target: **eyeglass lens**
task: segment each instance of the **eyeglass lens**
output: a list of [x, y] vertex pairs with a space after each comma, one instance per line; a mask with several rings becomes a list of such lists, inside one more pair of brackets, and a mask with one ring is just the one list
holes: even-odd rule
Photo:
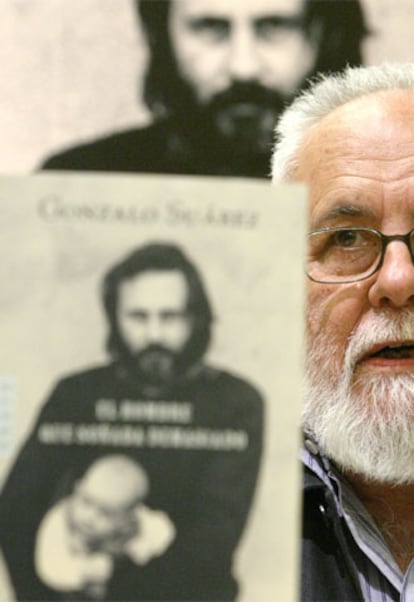
[[[321, 282], [340, 283], [367, 278], [376, 271], [382, 260], [382, 252], [383, 242], [381, 234], [377, 231], [366, 228], [333, 228], [310, 233], [308, 241], [308, 257], [307, 272], [309, 277], [313, 280]], [[410, 244], [412, 257], [414, 250], [414, 232], [410, 233]]]

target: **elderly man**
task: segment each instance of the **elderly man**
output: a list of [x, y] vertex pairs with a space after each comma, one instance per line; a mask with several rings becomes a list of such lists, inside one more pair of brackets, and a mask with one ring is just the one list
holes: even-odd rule
[[50, 158], [43, 166], [47, 169], [170, 173], [267, 177], [275, 121], [282, 109], [305, 84], [306, 78], [318, 71], [335, 71], [348, 64], [357, 65], [361, 63], [361, 44], [366, 32], [360, 0], [337, 0], [333, 2], [322, 0], [134, 0], [148, 39], [150, 58], [145, 83], [144, 97], [155, 118], [154, 123], [146, 127], [118, 133], [72, 149]]
[[323, 79], [293, 103], [280, 120], [273, 167], [274, 181], [301, 181], [309, 185], [309, 231], [307, 274], [309, 279], [307, 321], [307, 370], [303, 423], [306, 439], [302, 455], [305, 471], [302, 577], [302, 600], [375, 601], [414, 600], [414, 402], [414, 65], [386, 65], [378, 67], [349, 69], [340, 75]]
[[[145, 505], [166, 515], [175, 533], [174, 541], [157, 555], [140, 564], [129, 554], [118, 554], [105, 581], [105, 601], [233, 601], [239, 588], [233, 572], [233, 557], [247, 520], [258, 475], [263, 437], [263, 400], [255, 388], [243, 379], [207, 364], [204, 359], [211, 338], [213, 313], [201, 276], [191, 260], [175, 244], [151, 243], [134, 250], [110, 269], [103, 280], [102, 297], [108, 324], [107, 348], [113, 361], [64, 378], [55, 386], [5, 484], [0, 500], [0, 541], [17, 599], [23, 601], [62, 600], [62, 588], [45, 568], [38, 573], [34, 563], [36, 534], [48, 508], [68, 496], [87, 468], [106, 454], [126, 454], [146, 470], [150, 486]], [[83, 517], [87, 520], [105, 525], [113, 519], [113, 504], [98, 502], [89, 490]], [[108, 486], [120, 489], [118, 480], [110, 479]], [[73, 598], [79, 600], [79, 581]], [[119, 495], [111, 490], [110, 500]]]

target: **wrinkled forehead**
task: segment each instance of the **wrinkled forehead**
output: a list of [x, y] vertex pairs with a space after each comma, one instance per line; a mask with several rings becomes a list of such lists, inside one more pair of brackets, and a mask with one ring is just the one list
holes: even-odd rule
[[[334, 128], [339, 132], [347, 133], [350, 140], [359, 136], [362, 138], [376, 136], [386, 140], [390, 132], [394, 132], [395, 127], [401, 127], [403, 132], [409, 128], [413, 129], [414, 125], [412, 118], [414, 110], [414, 90], [384, 90], [364, 95], [345, 103], [333, 110], [309, 130], [308, 136], [310, 140], [318, 136], [323, 136]], [[359, 127], [363, 122], [364, 128]]]
[[389, 180], [412, 175], [414, 168], [414, 91], [394, 90], [367, 95], [338, 107], [310, 129], [305, 136], [298, 154], [298, 168], [293, 179], [308, 183], [314, 198], [320, 187], [325, 188], [336, 183], [343, 177], [371, 178], [384, 183]]
[[189, 18], [197, 18], [203, 16], [233, 20], [242, 17], [249, 18], [253, 20], [265, 16], [289, 16], [293, 14], [301, 13], [303, 9], [304, 0], [172, 0], [171, 12], [173, 11], [176, 17]]

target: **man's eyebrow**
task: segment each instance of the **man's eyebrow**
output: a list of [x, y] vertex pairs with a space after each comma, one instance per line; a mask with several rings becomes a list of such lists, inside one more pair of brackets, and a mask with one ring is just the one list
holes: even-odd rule
[[160, 314], [163, 317], [178, 317], [185, 316], [188, 312], [184, 309], [167, 309], [161, 311]]
[[144, 310], [132, 308], [128, 310], [127, 311], [126, 313], [130, 316], [142, 317], [147, 315], [148, 312]]
[[267, 26], [269, 25], [277, 27], [279, 26], [286, 27], [299, 27], [303, 25], [303, 18], [301, 14], [295, 15], [282, 15], [271, 14], [267, 15], [264, 15], [255, 19], [255, 23], [256, 27]]
[[187, 17], [187, 23], [192, 27], [196, 29], [206, 27], [218, 25], [227, 26], [231, 23], [228, 18], [206, 14], [204, 15], [199, 15], [191, 16]]
[[326, 213], [318, 219], [318, 223], [322, 225], [327, 222], [335, 221], [337, 219], [342, 217], [357, 218], [363, 218], [374, 219], [376, 215], [374, 211], [371, 208], [358, 205], [346, 204], [338, 204], [333, 207]]

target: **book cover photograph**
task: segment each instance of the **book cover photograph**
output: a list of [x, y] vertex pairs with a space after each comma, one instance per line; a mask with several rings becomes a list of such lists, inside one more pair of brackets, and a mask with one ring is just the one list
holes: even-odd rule
[[0, 598], [3, 602], [26, 601], [246, 602], [295, 601], [297, 593], [297, 538], [300, 516], [298, 450], [303, 344], [305, 194], [301, 186], [273, 187], [266, 182], [173, 176], [70, 175], [59, 173], [0, 178], [0, 333]]

